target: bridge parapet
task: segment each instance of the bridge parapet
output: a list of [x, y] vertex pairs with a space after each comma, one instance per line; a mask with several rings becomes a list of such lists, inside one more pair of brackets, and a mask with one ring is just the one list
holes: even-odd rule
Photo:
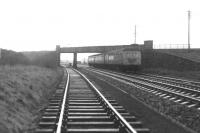
[[77, 47], [65, 47], [61, 48], [61, 53], [102, 53], [117, 49], [123, 48], [129, 46], [130, 48], [130, 45], [120, 45], [116, 46], [93, 46]]

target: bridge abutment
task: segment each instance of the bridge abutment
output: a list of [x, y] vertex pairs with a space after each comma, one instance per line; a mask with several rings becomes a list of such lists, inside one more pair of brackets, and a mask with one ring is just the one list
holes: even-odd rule
[[77, 53], [74, 53], [73, 63], [73, 67], [76, 68], [77, 68]]
[[60, 51], [61, 53], [60, 49], [60, 45], [56, 45], [56, 60], [57, 66], [60, 66]]

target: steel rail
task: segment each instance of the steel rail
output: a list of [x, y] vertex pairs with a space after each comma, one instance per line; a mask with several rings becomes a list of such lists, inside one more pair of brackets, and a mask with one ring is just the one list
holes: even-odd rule
[[80, 74], [89, 84], [98, 94], [108, 106], [112, 111], [119, 119], [123, 124], [126, 128], [127, 129], [132, 133], [136, 133], [138, 132], [134, 129], [132, 127], [123, 117], [124, 116], [120, 116], [122, 115], [118, 113], [118, 112], [109, 102], [103, 95], [91, 82], [86, 76], [77, 70], [76, 69], [72, 69], [74, 70]]
[[165, 79], [174, 81], [174, 80], [185, 83], [186, 84], [191, 83], [189, 84], [193, 83], [191, 84], [198, 87], [200, 87], [199, 84], [200, 86], [200, 82], [196, 81], [189, 80], [185, 79], [179, 79], [171, 77], [164, 76], [152, 74], [148, 74], [142, 73], [144, 75], [148, 76], [152, 76], [156, 78], [160, 78], [158, 77]]
[[[160, 88], [160, 86], [157, 87], [149, 84], [150, 83], [146, 83], [143, 81], [135, 80], [137, 81], [131, 81], [134, 79], [129, 79], [126, 77], [121, 77], [118, 75], [107, 72], [104, 72], [100, 70], [92, 70], [93, 72], [97, 71], [95, 72], [98, 73], [102, 75], [104, 75], [101, 73], [108, 74], [106, 75], [111, 77], [114, 76], [112, 77], [116, 77], [126, 81], [126, 80], [130, 82], [136, 83], [139, 84], [137, 83], [143, 84], [143, 87], [145, 85], [147, 87], [151, 87], [156, 89], [159, 90], [166, 92], [170, 94], [175, 94], [173, 95], [179, 96], [183, 98], [187, 98], [198, 103], [200, 102], [200, 99], [199, 99], [185, 95], [177, 93], [178, 92], [173, 92]], [[109, 75], [113, 75], [111, 76]], [[97, 72], [98, 71], [100, 72]]]
[[63, 98], [61, 110], [59, 120], [57, 124], [57, 126], [56, 133], [61, 133], [62, 131], [62, 127], [63, 123], [61, 122], [63, 122], [63, 118], [64, 114], [65, 106], [67, 95], [69, 84], [70, 77], [69, 76], [68, 70], [66, 69], [68, 76], [67, 77], [67, 81], [64, 94], [64, 98]]
[[181, 87], [183, 86], [187, 88], [188, 88], [192, 87], [193, 89], [191, 90], [200, 90], [199, 87], [200, 89], [200, 85], [199, 85], [192, 83], [194, 81], [187, 82], [183, 81], [179, 81], [183, 79], [175, 79], [177, 78], [170, 79], [166, 77], [153, 75], [146, 74], [142, 73], [143, 74], [138, 74], [138, 76], [146, 78], [150, 78], [156, 81], [157, 81], [173, 84]]
[[[196, 88], [194, 87], [199, 88], [200, 86], [200, 82], [196, 81], [189, 80], [185, 79], [179, 79], [181, 78], [176, 79], [178, 78], [164, 76], [153, 74], [141, 73], [142, 76], [146, 76], [151, 77], [152, 76], [154, 78], [158, 79], [159, 78], [163, 78], [160, 80], [164, 80], [164, 79], [170, 82], [174, 82], [175, 83], [179, 82], [178, 84], [182, 84], [180, 83], [181, 82], [185, 85], [190, 86]], [[106, 70], [106, 71], [114, 73], [124, 74], [122, 73], [109, 70]], [[97, 69], [99, 70], [104, 70], [105, 71], [105, 69]], [[91, 67], [90, 69], [92, 69]], [[94, 68], [96, 69], [98, 68]], [[126, 75], [125, 73], [124, 75]], [[132, 76], [131, 74], [130, 76]]]
[[[177, 89], [181, 89], [183, 90], [192, 92], [196, 94], [196, 93], [200, 94], [200, 90], [197, 90], [198, 87], [200, 87], [200, 86], [197, 86], [190, 84], [192, 85], [186, 84], [182, 84], [185, 85], [189, 87], [193, 87], [197, 89], [191, 89], [184, 86], [178, 86], [181, 85], [181, 83], [176, 83], [178, 82], [172, 81], [167, 80], [169, 81], [162, 81], [165, 79], [159, 79], [155, 77], [151, 77], [155, 79], [154, 80], [149, 78], [151, 78], [150, 76], [147, 78], [141, 76], [147, 76], [145, 75], [138, 75], [138, 77], [137, 77], [133, 75], [121, 73], [120, 72], [108, 71], [106, 69], [106, 72], [110, 72], [115, 74], [119, 74], [127, 77], [135, 78], [141, 80], [142, 80], [153, 83], [158, 84], [164, 86], [173, 87]], [[101, 70], [101, 69], [98, 71], [103, 71], [105, 70]], [[171, 84], [169, 83], [172, 82]], [[180, 84], [178, 85], [176, 84]], [[166, 83], [163, 83], [164, 82]]]
[[[140, 80], [141, 80], [155, 84], [163, 86], [171, 87], [177, 89], [181, 89], [182, 92], [182, 90], [185, 91], [190, 92], [196, 94], [200, 94], [200, 91], [195, 89], [191, 89], [186, 87], [170, 84], [168, 81], [168, 83], [166, 82], [164, 83], [158, 80], [158, 81], [150, 79], [149, 78], [151, 77], [146, 78], [142, 77], [139, 75], [137, 76], [139, 77], [137, 77], [133, 75], [125, 74], [117, 72], [116, 72], [110, 71], [115, 74], [119, 74], [127, 77], [134, 78]], [[176, 83], [179, 84], [181, 83]], [[161, 80], [163, 80], [162, 78]]]
[[[174, 87], [172, 88], [180, 89], [185, 91], [189, 91], [195, 93], [199, 93], [200, 95], [200, 91], [198, 90], [196, 90], [185, 87], [172, 84], [171, 84], [168, 82], [163, 83], [163, 82], [158, 80], [157, 78], [157, 80], [153, 79], [155, 80], [149, 79], [151, 77], [146, 78], [142, 77], [138, 77], [131, 75], [126, 75], [119, 73], [122, 75], [129, 77], [134, 78], [148, 82], [149, 82], [163, 86]], [[181, 83], [176, 83], [179, 84]]]
[[[145, 81], [155, 84], [163, 86], [174, 87], [176, 89], [180, 89], [178, 90], [182, 89], [181, 92], [182, 90], [185, 91], [190, 92], [196, 94], [200, 94], [200, 91], [195, 89], [192, 89], [185, 87], [171, 84], [168, 82], [163, 83], [163, 82], [150, 79], [142, 77], [137, 77], [133, 75], [125, 74], [117, 72], [110, 71], [106, 71], [106, 72], [110, 72], [114, 74], [119, 74], [127, 77], [134, 78], [139, 80], [143, 80], [145, 83]], [[100, 69], [101, 70], [95, 70], [98, 71], [104, 71]], [[160, 79], [163, 80], [165, 79]], [[176, 83], [179, 84], [181, 83]]]

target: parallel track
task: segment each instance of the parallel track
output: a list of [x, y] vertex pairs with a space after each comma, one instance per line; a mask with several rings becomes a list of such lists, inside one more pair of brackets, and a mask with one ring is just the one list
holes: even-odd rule
[[[63, 80], [56, 91], [54, 95], [50, 100], [49, 106], [45, 110], [44, 114], [41, 119], [38, 129], [35, 131], [38, 133], [98, 133], [150, 133], [149, 129], [143, 127], [141, 122], [136, 119], [136, 117], [131, 115], [110, 96], [107, 94], [102, 94], [85, 76], [76, 70], [68, 69], [68, 77], [66, 73]], [[66, 87], [63, 86], [66, 84]]]
[[200, 82], [189, 80], [183, 79], [177, 78], [179, 79], [176, 78], [164, 76], [152, 74], [141, 73], [143, 74], [139, 74], [141, 75], [157, 79], [163, 79], [161, 80], [165, 81], [163, 80], [168, 81], [171, 83], [177, 84], [188, 87], [188, 88], [192, 88], [198, 90], [200, 90]]
[[188, 88], [189, 84], [186, 85], [188, 86], [181, 86], [180, 83], [174, 84], [175, 81], [173, 82], [172, 83], [166, 80], [166, 83], [160, 76], [160, 80], [153, 77], [151, 79], [151, 76], [147, 77], [139, 75], [130, 75], [117, 72], [108, 71], [96, 69], [87, 68], [87, 70], [106, 76], [110, 77], [110, 78], [114, 77], [116, 79], [124, 81], [128, 83], [132, 83], [134, 86], [138, 88], [149, 92], [164, 98], [166, 99], [173, 100], [176, 102], [179, 102], [180, 104], [184, 104], [188, 106], [189, 107], [193, 107], [198, 109], [199, 111], [200, 109], [200, 91], [196, 89]]

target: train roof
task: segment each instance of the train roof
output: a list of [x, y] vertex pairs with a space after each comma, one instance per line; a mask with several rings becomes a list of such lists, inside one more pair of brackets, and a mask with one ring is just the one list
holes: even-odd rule
[[89, 57], [93, 57], [98, 56], [103, 54], [97, 54], [88, 56]]

